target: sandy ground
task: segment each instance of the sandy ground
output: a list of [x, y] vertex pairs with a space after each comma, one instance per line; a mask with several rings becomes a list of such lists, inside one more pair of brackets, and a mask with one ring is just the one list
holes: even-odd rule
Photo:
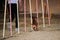
[[[18, 34], [16, 34], [12, 37], [8, 37], [4, 40], [60, 40], [60, 31], [34, 31], [32, 32], [25, 32]], [[3, 40], [3, 39], [2, 38], [2, 40]]]
[[13, 37], [10, 36], [8, 29], [6, 29], [5, 38], [5, 39], [2, 38], [2, 30], [0, 30], [0, 35], [1, 33], [0, 38], [0, 40], [56, 40], [60, 40], [60, 29], [59, 24], [52, 24], [50, 25], [52, 26], [48, 27], [47, 23], [45, 29], [43, 26], [42, 28], [42, 24], [41, 26], [40, 24], [39, 31], [31, 31], [29, 26], [28, 28], [27, 26], [27, 32], [24, 32], [24, 27], [20, 27], [20, 33], [18, 35], [17, 32], [16, 33], [15, 29], [13, 29]]
[[14, 37], [6, 39], [7, 40], [60, 40], [60, 31], [40, 31], [36, 32], [29, 32], [17, 35]]
[[[44, 27], [42, 26], [42, 19], [39, 19], [39, 31], [31, 31], [31, 24], [30, 24], [30, 19], [27, 19], [27, 32], [24, 32], [24, 21], [23, 18], [20, 20], [20, 25], [19, 26], [20, 26], [20, 33], [18, 35], [17, 32], [15, 31], [15, 28], [14, 28], [15, 26], [13, 27], [13, 37], [10, 37], [10, 34], [6, 26], [5, 39], [2, 38], [2, 35], [3, 35], [3, 31], [2, 31], [2, 28], [0, 28], [0, 40], [60, 40], [60, 19], [51, 19], [51, 26], [50, 27], [48, 26], [48, 20], [45, 20], [46, 21], [46, 27]], [[1, 24], [0, 24], [0, 27], [3, 27], [3, 25], [1, 26]], [[40, 20], [41, 20], [41, 21]], [[15, 25], [15, 24], [14, 24]]]

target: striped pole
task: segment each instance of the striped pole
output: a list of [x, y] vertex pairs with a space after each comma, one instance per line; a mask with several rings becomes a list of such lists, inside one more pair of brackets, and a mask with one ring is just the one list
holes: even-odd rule
[[6, 18], [6, 14], [7, 4], [7, 0], [5, 0], [5, 4], [4, 15], [4, 19], [3, 30], [3, 39], [5, 36], [5, 30]]
[[32, 27], [32, 11], [31, 0], [29, 0], [30, 11], [31, 23], [31, 30], [33, 30]]
[[42, 9], [42, 13], [43, 23], [43, 27], [45, 27], [45, 23], [44, 12], [43, 1], [44, 0], [41, 0]]
[[38, 0], [36, 0], [36, 7], [37, 17], [38, 27], [39, 25], [38, 14]]
[[48, 17], [48, 21], [49, 27], [51, 25], [50, 22], [50, 17], [49, 6], [48, 0], [46, 0], [47, 2], [47, 7]]
[[18, 5], [18, 0], [17, 3], [17, 17], [18, 21], [17, 19], [18, 25], [18, 35], [20, 33], [19, 30], [19, 16]]
[[26, 0], [24, 0], [24, 21], [25, 31], [26, 33]]
[[[10, 11], [10, 31], [12, 37], [12, 19], [11, 15], [12, 17], [11, 12], [11, 3], [9, 5]], [[10, 2], [12, 1], [10, 0]]]

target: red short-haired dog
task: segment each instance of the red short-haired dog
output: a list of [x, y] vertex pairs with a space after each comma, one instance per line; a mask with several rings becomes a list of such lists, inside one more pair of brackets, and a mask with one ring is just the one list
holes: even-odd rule
[[37, 17], [32, 17], [32, 26], [34, 31], [38, 31], [38, 28]]

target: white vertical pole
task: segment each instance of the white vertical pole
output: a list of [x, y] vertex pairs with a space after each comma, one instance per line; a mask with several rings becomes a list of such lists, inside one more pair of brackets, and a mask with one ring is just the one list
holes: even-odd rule
[[26, 0], [24, 0], [24, 21], [25, 31], [26, 33]]
[[18, 5], [18, 0], [17, 3], [17, 17], [18, 21], [17, 19], [18, 25], [18, 35], [20, 33], [19, 30], [19, 16]]
[[[11, 15], [12, 17], [11, 12], [11, 3], [9, 5], [10, 11], [10, 31], [12, 37], [12, 19]], [[12, 1], [10, 0], [10, 2]]]
[[31, 30], [33, 30], [32, 27], [32, 11], [31, 0], [29, 0], [30, 11], [31, 21]]
[[5, 35], [5, 29], [6, 17], [6, 12], [7, 4], [7, 0], [5, 0], [5, 4], [4, 15], [4, 19], [3, 30], [3, 39]]
[[36, 7], [37, 17], [38, 27], [39, 25], [38, 14], [38, 0], [36, 0]]
[[49, 6], [48, 0], [46, 0], [47, 2], [47, 6], [48, 18], [48, 23], [50, 27], [50, 17]]
[[43, 27], [45, 27], [45, 22], [44, 15], [44, 11], [43, 0], [41, 0], [42, 9], [42, 13], [43, 23]]

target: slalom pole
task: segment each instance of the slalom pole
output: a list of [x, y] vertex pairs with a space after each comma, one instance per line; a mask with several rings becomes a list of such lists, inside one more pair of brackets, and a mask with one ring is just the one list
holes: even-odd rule
[[[10, 33], [12, 37], [12, 19], [11, 15], [12, 17], [11, 12], [11, 3], [9, 5], [10, 11]], [[10, 0], [10, 2], [12, 1]]]
[[47, 6], [48, 18], [48, 25], [50, 26], [51, 25], [50, 22], [50, 17], [49, 6], [48, 0], [46, 0], [47, 2]]
[[18, 25], [18, 35], [20, 33], [19, 30], [19, 16], [18, 5], [18, 0], [17, 3], [17, 17], [18, 21], [17, 19]]
[[5, 28], [6, 20], [6, 16], [7, 4], [7, 0], [5, 0], [5, 4], [4, 13], [4, 19], [3, 30], [3, 39], [5, 36]]
[[37, 17], [38, 27], [39, 25], [38, 14], [39, 10], [38, 12], [38, 0], [36, 0], [36, 9]]
[[24, 0], [24, 21], [25, 31], [26, 33], [26, 0]]
[[41, 0], [42, 9], [42, 13], [43, 23], [43, 27], [45, 27], [45, 23], [44, 12], [43, 1], [44, 0]]
[[29, 0], [30, 11], [31, 23], [31, 30], [33, 30], [32, 27], [32, 11], [31, 0]]

